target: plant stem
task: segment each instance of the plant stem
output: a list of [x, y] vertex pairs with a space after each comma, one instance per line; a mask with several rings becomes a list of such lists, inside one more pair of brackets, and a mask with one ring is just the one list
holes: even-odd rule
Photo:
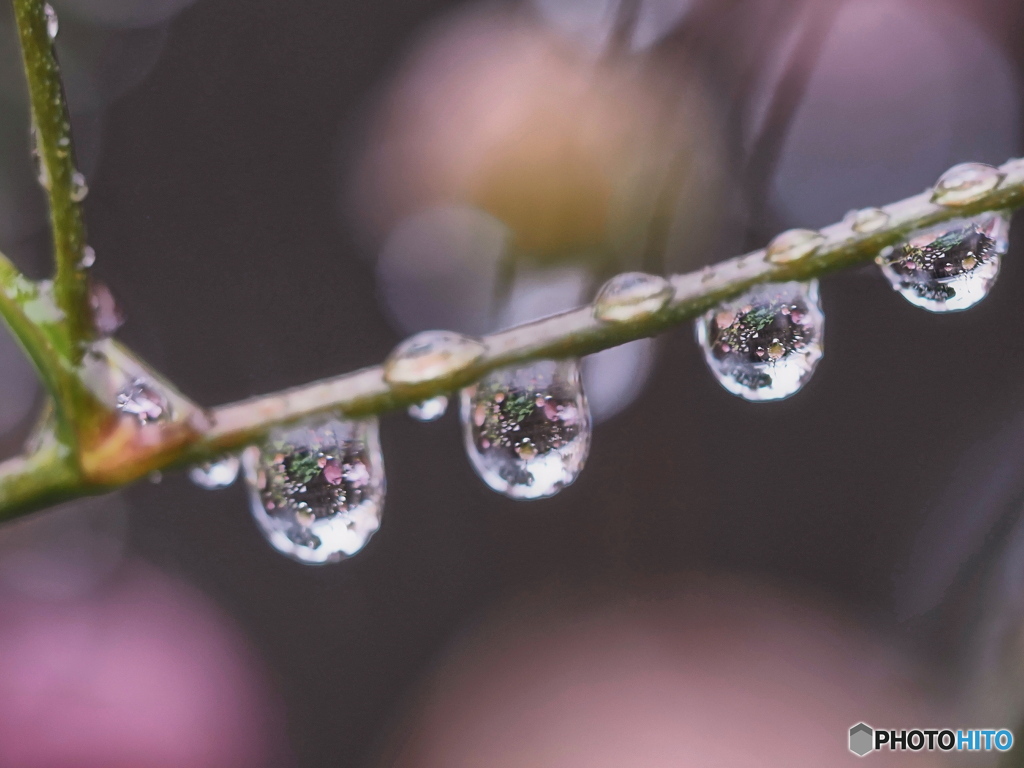
[[94, 491], [82, 483], [73, 454], [54, 439], [46, 443], [32, 453], [0, 463], [0, 520], [7, 519], [68, 499], [85, 495]]
[[70, 346], [68, 350], [71, 364], [79, 364], [84, 353], [84, 344], [94, 336], [86, 273], [81, 264], [82, 252], [86, 244], [85, 228], [79, 200], [81, 186], [77, 183], [70, 119], [64, 96], [60, 70], [47, 28], [46, 4], [42, 0], [13, 0], [29, 94], [36, 146], [39, 156], [40, 174], [48, 193], [56, 266], [54, 282], [54, 299], [64, 315]]
[[[130, 483], [152, 471], [212, 458], [264, 439], [275, 427], [327, 412], [354, 418], [369, 417], [468, 386], [493, 369], [549, 358], [578, 357], [658, 333], [696, 317], [759, 283], [809, 279], [872, 258], [883, 248], [901, 241], [909, 232], [953, 218], [1024, 206], [1024, 159], [1004, 164], [1005, 179], [998, 187], [967, 206], [946, 209], [930, 202], [930, 191], [886, 207], [887, 224], [870, 234], [857, 234], [846, 221], [823, 229], [824, 243], [811, 256], [785, 264], [769, 263], [762, 249], [692, 273], [670, 277], [675, 296], [659, 312], [624, 322], [606, 323], [595, 319], [592, 305], [549, 317], [486, 337], [486, 353], [473, 364], [446, 377], [412, 387], [395, 388], [387, 383], [380, 366], [206, 411], [179, 394], [150, 367], [116, 342], [96, 338], [89, 298], [89, 280], [81, 261], [86, 239], [81, 203], [84, 182], [76, 172], [69, 116], [44, 0], [12, 0], [21, 44], [42, 181], [48, 192], [56, 267], [53, 285], [28, 281], [0, 254], [0, 313], [31, 360], [52, 397], [53, 410], [24, 456], [0, 463], [0, 521], [64, 499], [101, 492]], [[164, 418], [147, 424], [116, 409], [116, 396], [142, 382], [164, 397]], [[636, 3], [630, 3], [620, 19], [620, 37], [625, 40], [635, 21]]]
[[[809, 279], [874, 258], [880, 250], [905, 238], [909, 232], [954, 218], [1024, 206], [1024, 160], [1011, 160], [1001, 168], [1006, 175], [1000, 186], [969, 205], [951, 209], [932, 204], [929, 191], [885, 207], [888, 223], [870, 234], [858, 234], [847, 220], [820, 230], [825, 239], [818, 251], [803, 259], [783, 264], [769, 263], [763, 249], [690, 273], [670, 277], [676, 295], [660, 312], [630, 321], [607, 323], [595, 319], [592, 304], [485, 337], [486, 354], [469, 367], [438, 380], [411, 387], [396, 388], [386, 383], [382, 365], [203, 412], [175, 394], [177, 416], [171, 424], [140, 426], [131, 418], [123, 415], [108, 440], [93, 446], [79, 457], [79, 472], [62, 456], [40, 453], [0, 465], [0, 519], [37, 508], [57, 498], [98, 492], [130, 482], [152, 471], [217, 457], [263, 439], [275, 427], [322, 413], [337, 413], [352, 418], [369, 417], [467, 387], [492, 369], [544, 359], [578, 357], [656, 334], [694, 318], [759, 283]], [[98, 348], [111, 367], [160, 382], [159, 377], [115, 342], [104, 342]], [[32, 353], [36, 337], [26, 332], [22, 342]]]
[[[59, 311], [51, 305], [47, 308], [47, 298], [41, 293], [38, 285], [24, 278], [7, 258], [0, 253], [0, 314], [32, 362], [47, 389], [52, 393], [61, 392], [66, 368], [62, 351], [66, 346]], [[46, 321], [46, 314], [50, 314], [50, 322]]]

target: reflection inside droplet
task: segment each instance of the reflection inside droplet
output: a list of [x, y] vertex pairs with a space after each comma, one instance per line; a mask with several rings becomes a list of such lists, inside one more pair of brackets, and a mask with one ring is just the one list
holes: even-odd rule
[[824, 316], [820, 307], [817, 280], [807, 283], [793, 282], [761, 285], [707, 313], [696, 322], [697, 337], [709, 367], [723, 387], [734, 394], [752, 401], [776, 400], [791, 396], [809, 380], [822, 355]]
[[916, 232], [905, 244], [886, 249], [876, 260], [893, 288], [913, 304], [933, 312], [959, 311], [972, 307], [988, 295], [998, 276], [1001, 260], [1008, 250], [1009, 217], [1007, 213], [997, 212], [966, 219], [957, 219]]
[[155, 385], [141, 378], [136, 378], [124, 386], [116, 397], [116, 407], [120, 412], [135, 416], [142, 425], [148, 424], [160, 420], [169, 416], [169, 407], [166, 399], [157, 389]]
[[278, 551], [304, 564], [320, 564], [338, 561], [361, 550], [380, 526], [385, 490], [384, 470], [376, 419], [353, 421], [322, 417], [306, 424], [276, 430], [262, 446], [247, 449], [242, 458], [250, 493], [252, 513], [265, 537]]
[[591, 420], [589, 406], [583, 393], [577, 360], [545, 361], [493, 371], [477, 384], [462, 391], [461, 416], [466, 448], [474, 469], [492, 489], [516, 499], [535, 499], [553, 495], [576, 480], [586, 461], [591, 441]]

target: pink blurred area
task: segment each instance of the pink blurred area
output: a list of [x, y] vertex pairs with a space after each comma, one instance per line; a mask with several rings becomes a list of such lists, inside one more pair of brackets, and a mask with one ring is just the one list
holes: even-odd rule
[[280, 753], [281, 735], [276, 709], [256, 661], [241, 635], [211, 603], [190, 587], [137, 562], [124, 567], [101, 589], [74, 601], [44, 602], [9, 590], [0, 595], [0, 765], [9, 768], [249, 768], [265, 766]]
[[[897, 652], [844, 616], [811, 600], [762, 585], [703, 578], [654, 598], [547, 598], [527, 600], [488, 620], [447, 657], [411, 708], [413, 712], [395, 749], [394, 765], [406, 768], [619, 768], [638, 765], [647, 768], [805, 768], [851, 764], [858, 759], [847, 751], [848, 728], [862, 720], [883, 727], [932, 727], [937, 718], [926, 710], [912, 681], [915, 672]], [[882, 752], [871, 756], [874, 765], [887, 766], [907, 759]], [[914, 765], [937, 765], [929, 756], [915, 756]]]

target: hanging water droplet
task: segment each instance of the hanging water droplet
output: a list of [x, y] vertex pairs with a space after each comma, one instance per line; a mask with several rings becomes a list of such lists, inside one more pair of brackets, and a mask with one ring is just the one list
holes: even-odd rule
[[135, 416], [141, 424], [145, 425], [169, 416], [169, 408], [166, 400], [153, 385], [141, 378], [136, 378], [122, 388], [116, 397], [116, 407], [120, 412]]
[[408, 412], [409, 416], [421, 422], [432, 422], [438, 420], [446, 413], [448, 405], [448, 397], [441, 395], [410, 406], [409, 405]]
[[80, 267], [87, 269], [92, 267], [96, 261], [96, 253], [93, 247], [87, 245], [83, 247], [80, 263]]
[[654, 314], [662, 309], [670, 300], [674, 292], [670, 283], [664, 277], [638, 272], [631, 272], [617, 275], [606, 282], [599, 292], [595, 301], [594, 316], [599, 320], [607, 322], [625, 322]]
[[384, 379], [392, 385], [414, 385], [442, 379], [472, 364], [483, 355], [486, 349], [481, 341], [449, 331], [425, 331], [417, 334], [399, 344], [384, 363]]
[[931, 198], [931, 202], [947, 207], [960, 207], [976, 201], [998, 186], [1004, 177], [1003, 173], [995, 167], [981, 163], [964, 163], [952, 167], [943, 174], [936, 184]]
[[491, 488], [514, 499], [534, 499], [551, 496], [572, 483], [583, 469], [591, 443], [591, 418], [588, 404], [582, 389], [578, 360], [544, 361], [493, 371], [477, 384], [462, 390], [460, 413], [467, 451], [474, 469]]
[[743, 295], [707, 313], [696, 322], [697, 338], [703, 350], [707, 364], [725, 389], [734, 394], [752, 401], [778, 400], [794, 394], [807, 382], [823, 354], [824, 316], [820, 307], [818, 281], [814, 280], [807, 283], [793, 282], [758, 285]]
[[204, 463], [191, 467], [188, 473], [189, 479], [196, 485], [204, 489], [211, 490], [223, 489], [232, 485], [236, 480], [240, 470], [240, 461], [238, 457], [233, 455], [228, 455], [218, 460]]
[[47, 34], [51, 40], [55, 39], [59, 31], [59, 20], [55, 11], [49, 3], [45, 3], [44, 6], [44, 12], [46, 23]]
[[93, 322], [97, 335], [101, 338], [107, 338], [113, 335], [124, 323], [125, 318], [108, 286], [98, 280], [89, 279], [89, 300], [93, 315]]
[[90, 191], [85, 177], [80, 171], [74, 171], [72, 175], [70, 195], [72, 202], [79, 203], [84, 201]]
[[816, 231], [805, 229], [790, 229], [776, 236], [767, 247], [765, 256], [766, 260], [774, 264], [785, 264], [794, 262], [808, 257], [818, 250], [825, 241], [825, 237]]
[[245, 450], [243, 459], [252, 512], [264, 535], [277, 550], [301, 563], [316, 564], [335, 562], [360, 551], [380, 526], [385, 490], [384, 470], [376, 419], [351, 421], [322, 416], [319, 421], [276, 430], [263, 445]]
[[959, 311], [974, 306], [988, 294], [999, 273], [1001, 258], [1008, 251], [1009, 215], [1003, 212], [990, 212], [974, 217], [951, 220], [916, 232], [904, 244], [888, 248], [875, 259], [891, 285], [913, 304], [933, 312]]
[[855, 232], [862, 234], [867, 234], [876, 231], [885, 227], [889, 220], [889, 214], [880, 208], [873, 207], [869, 207], [851, 212], [849, 216], [851, 223], [851, 229]]

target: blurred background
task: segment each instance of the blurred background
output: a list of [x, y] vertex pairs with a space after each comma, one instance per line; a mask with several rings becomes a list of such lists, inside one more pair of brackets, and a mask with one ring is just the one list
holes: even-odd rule
[[[847, 729], [860, 720], [882, 727], [1008, 727], [1024, 739], [1024, 344], [1019, 311], [1024, 282], [1020, 237], [1012, 244], [993, 294], [970, 312], [931, 316], [900, 299], [871, 265], [827, 277], [821, 287], [828, 324], [824, 360], [806, 389], [783, 403], [746, 403], [726, 393], [707, 371], [689, 327], [587, 358], [583, 375], [597, 423], [589, 464], [577, 483], [551, 500], [514, 503], [487, 490], [467, 464], [454, 411], [428, 425], [391, 413], [381, 423], [389, 486], [383, 526], [363, 552], [339, 565], [306, 568], [275, 553], [253, 524], [242, 484], [211, 493], [172, 473], [104, 498], [81, 501], [0, 528], [0, 766], [440, 767], [815, 766], [848, 763]], [[534, 0], [499, 2], [428, 0], [53, 0], [80, 164], [91, 190], [85, 204], [97, 266], [129, 320], [119, 335], [199, 402], [209, 406], [378, 363], [403, 336], [434, 327], [479, 334], [579, 304], [618, 270], [687, 271], [762, 245], [779, 229], [827, 225], [853, 209], [917, 194], [957, 161], [999, 162], [1021, 153], [1024, 4], [1016, 0]], [[35, 278], [49, 269], [45, 209], [30, 160], [27, 103], [8, 3], [0, 4], [0, 249]], [[16, 453], [42, 400], [35, 378], [7, 333], [0, 331], [0, 455]], [[1020, 746], [1006, 755], [977, 755], [956, 765], [1024, 765]], [[916, 763], [941, 766], [949, 757], [923, 754]]]

